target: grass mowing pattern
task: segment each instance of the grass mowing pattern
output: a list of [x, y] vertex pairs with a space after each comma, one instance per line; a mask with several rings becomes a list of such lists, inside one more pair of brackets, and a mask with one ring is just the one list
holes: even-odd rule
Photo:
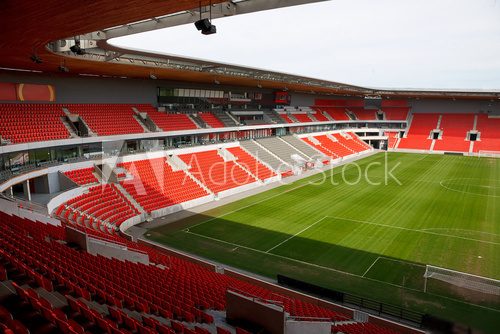
[[[480, 307], [422, 292], [425, 263], [500, 280], [500, 159], [392, 153], [387, 155], [380, 154], [358, 161], [359, 169], [353, 165], [334, 169], [325, 174], [327, 181], [320, 183], [323, 175], [316, 175], [200, 214], [170, 226], [165, 226], [151, 231], [151, 238], [156, 241], [240, 268], [271, 277], [279, 273], [331, 288], [463, 322], [487, 331], [496, 327], [500, 314], [498, 301], [487, 301]], [[397, 165], [393, 173], [402, 185], [389, 178], [386, 183], [385, 172]], [[365, 172], [371, 182], [365, 180]]]

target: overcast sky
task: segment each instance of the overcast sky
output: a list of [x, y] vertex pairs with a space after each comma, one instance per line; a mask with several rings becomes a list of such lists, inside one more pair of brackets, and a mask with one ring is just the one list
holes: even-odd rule
[[112, 40], [113, 44], [130, 47], [267, 69], [369, 87], [467, 89], [500, 89], [500, 0], [333, 0], [323, 2], [219, 19], [212, 21], [217, 27], [217, 35], [202, 36], [192, 24], [133, 35]]

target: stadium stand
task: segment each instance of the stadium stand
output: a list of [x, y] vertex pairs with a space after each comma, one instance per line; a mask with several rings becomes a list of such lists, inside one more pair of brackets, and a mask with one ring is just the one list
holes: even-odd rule
[[310, 158], [323, 158], [323, 157], [320, 152], [311, 147], [298, 138], [292, 135], [289, 135], [280, 137], [283, 140], [298, 150], [306, 155]]
[[296, 123], [286, 114], [279, 114], [280, 117], [288, 123]]
[[440, 140], [436, 140], [433, 150], [438, 151], [449, 151], [468, 152], [470, 147], [470, 141], [467, 140], [467, 135], [469, 131], [473, 129], [475, 114], [442, 114], [440, 125], [442, 136]]
[[388, 137], [388, 148], [394, 149], [397, 143], [398, 137], [399, 132], [385, 132], [384, 135]]
[[300, 122], [305, 123], [309, 122], [313, 122], [313, 120], [306, 114], [301, 114], [297, 113], [292, 115]]
[[500, 151], [500, 118], [489, 117], [485, 114], [479, 114], [477, 117], [477, 124], [476, 129], [480, 134], [479, 140], [474, 142], [474, 152], [487, 151]]
[[201, 152], [190, 154], [183, 154], [178, 156], [190, 167], [189, 172], [209, 188], [212, 192], [216, 193], [257, 181], [252, 176], [232, 161], [226, 161], [218, 154], [217, 150], [211, 150], [209, 151]]
[[357, 108], [351, 107], [347, 109], [354, 114], [358, 120], [376, 120], [376, 111], [374, 110], [367, 109], [361, 108]]
[[245, 150], [258, 159], [262, 161], [272, 168], [275, 172], [280, 173], [285, 173], [291, 171], [291, 166], [284, 162], [253, 140], [249, 140], [243, 141], [240, 144]]
[[64, 173], [66, 176], [79, 185], [85, 185], [95, 183], [99, 182], [98, 181], [98, 180], [93, 173], [94, 169], [94, 167], [89, 167], [91, 168], [87, 168], [69, 171]]
[[70, 134], [61, 121], [61, 117], [65, 115], [60, 105], [40, 104], [0, 104], [0, 135], [3, 140], [6, 140], [13, 144], [21, 143], [45, 141], [70, 138]]
[[316, 111], [312, 114], [316, 120], [320, 122], [326, 122], [331, 121], [320, 111]]
[[403, 149], [411, 149], [430, 150], [432, 142], [431, 136], [430, 135], [432, 130], [436, 129], [438, 125], [439, 115], [437, 114], [413, 114], [410, 127], [406, 137], [401, 139], [398, 148]]
[[167, 163], [165, 158], [159, 158], [155, 159], [143, 160], [119, 164], [118, 166], [126, 169], [133, 175], [133, 179], [129, 180], [122, 180], [120, 183], [127, 192], [149, 213], [152, 211], [198, 198], [208, 195], [208, 193], [195, 182], [183, 171], [173, 171], [172, 167]]
[[[0, 212], [0, 255], [3, 272], [3, 278], [7, 278], [16, 291], [2, 302], [1, 314], [4, 318], [23, 319], [22, 326], [36, 333], [45, 327], [79, 333], [90, 332], [125, 333], [129, 331], [141, 333], [203, 333], [195, 328], [210, 328], [223, 334], [225, 329], [214, 324], [214, 319], [209, 310], [225, 310], [225, 291], [230, 289], [280, 303], [292, 316], [322, 318], [334, 321], [347, 321], [346, 317], [336, 312], [241, 281], [223, 274], [219, 274], [177, 257], [163, 255], [145, 245], [141, 248], [156, 261], [148, 265], [94, 255], [67, 245], [64, 241], [65, 232], [63, 227], [43, 224]], [[57, 306], [44, 299], [57, 292], [60, 304]], [[38, 321], [26, 321], [21, 311], [35, 310], [26, 314], [37, 316]], [[380, 328], [376, 326], [368, 333], [379, 333]], [[134, 311], [139, 317], [132, 316]]]
[[198, 127], [186, 114], [170, 113], [166, 113], [155, 110], [149, 110], [147, 113], [151, 119], [158, 127], [164, 131], [188, 130], [193, 129], [197, 129]]
[[350, 119], [346, 113], [346, 111], [344, 107], [329, 107], [323, 106], [313, 108], [320, 112], [324, 112], [326, 113], [335, 120], [338, 121], [346, 121], [350, 120]]
[[209, 112], [200, 112], [198, 114], [209, 127], [214, 128], [218, 128], [225, 127], [225, 124], [221, 121], [213, 114]]
[[145, 131], [134, 117], [134, 112], [131, 105], [125, 104], [66, 104], [65, 106], [71, 113], [79, 115], [83, 119], [93, 132], [101, 136], [115, 135], [135, 133], [142, 133]]
[[359, 139], [359, 137], [352, 132], [348, 132], [344, 133], [338, 133], [333, 135], [341, 144], [347, 147], [353, 151], [357, 153], [364, 151], [365, 151], [371, 148], [368, 144]]
[[409, 108], [407, 107], [394, 107], [388, 108], [390, 107], [383, 107], [382, 110], [385, 116], [385, 120], [406, 120], [408, 117], [409, 112]]
[[238, 159], [237, 163], [241, 165], [248, 170], [259, 179], [263, 181], [276, 175], [272, 170], [264, 165], [240, 147], [235, 147], [227, 149], [232, 154]]
[[138, 210], [134, 207], [126, 197], [118, 190], [114, 184], [106, 184], [101, 186], [95, 186], [88, 189], [88, 192], [74, 198], [61, 205], [56, 211], [56, 215], [65, 221], [69, 221], [79, 225], [91, 227], [112, 233], [114, 233], [124, 221], [139, 214]]
[[309, 137], [304, 137], [301, 139], [305, 142], [333, 159], [344, 157], [371, 149], [368, 145], [361, 140], [353, 133], [349, 132], [343, 135], [338, 133], [327, 135], [318, 135]]
[[260, 145], [274, 154], [282, 160], [291, 165], [296, 165], [297, 163], [296, 159], [294, 159], [294, 156], [297, 156], [304, 160], [309, 160], [309, 158], [299, 151], [293, 147], [289, 145], [277, 137], [271, 137], [269, 138], [265, 138], [257, 139], [256, 142]]

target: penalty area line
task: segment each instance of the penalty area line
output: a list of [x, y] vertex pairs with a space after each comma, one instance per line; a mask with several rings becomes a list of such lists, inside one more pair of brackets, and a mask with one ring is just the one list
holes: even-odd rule
[[379, 255], [374, 261], [366, 270], [362, 275], [362, 277], [366, 277], [365, 276], [372, 268], [381, 257]]
[[282, 245], [295, 237], [309, 229], [322, 221], [326, 218], [328, 217], [326, 216], [322, 218], [303, 229], [274, 246], [266, 251], [264, 252], [267, 253], [268, 253]]

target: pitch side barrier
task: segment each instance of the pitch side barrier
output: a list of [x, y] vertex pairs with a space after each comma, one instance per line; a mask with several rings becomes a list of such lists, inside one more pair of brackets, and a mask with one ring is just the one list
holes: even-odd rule
[[359, 297], [348, 293], [326, 288], [282, 275], [278, 274], [277, 277], [278, 284], [287, 287], [309, 294], [333, 301], [334, 302], [349, 307], [355, 306], [367, 311], [368, 313], [380, 316], [387, 316], [392, 318], [399, 322], [412, 324], [410, 325], [420, 328], [427, 328], [426, 323], [427, 315], [418, 312], [407, 310], [398, 306], [383, 303], [371, 299]]

